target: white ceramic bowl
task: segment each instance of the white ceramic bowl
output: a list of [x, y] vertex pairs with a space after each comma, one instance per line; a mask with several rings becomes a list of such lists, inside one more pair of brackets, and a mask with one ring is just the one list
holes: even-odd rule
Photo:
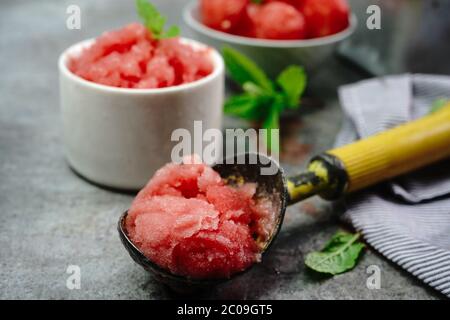
[[[64, 51], [59, 58], [60, 95], [66, 157], [71, 167], [82, 176], [98, 184], [110, 187], [124, 189], [141, 189], [157, 169], [171, 160], [172, 147], [178, 142], [171, 142], [171, 133], [178, 128], [186, 128], [193, 134], [194, 120], [202, 120], [203, 130], [211, 128], [221, 129], [222, 112], [224, 93], [224, 63], [219, 53], [213, 49], [209, 50], [214, 69], [211, 74], [195, 82], [161, 89], [130, 89], [107, 86], [87, 81], [72, 73], [67, 67], [68, 56], [78, 55], [82, 49], [92, 43], [92, 39], [76, 44]], [[183, 38], [182, 41], [198, 48], [205, 48], [204, 44]]]
[[287, 66], [291, 64], [296, 64], [303, 65], [308, 71], [312, 71], [322, 64], [333, 52], [339, 43], [348, 38], [355, 31], [357, 24], [357, 18], [352, 14], [348, 28], [336, 34], [320, 38], [301, 40], [270, 40], [260, 39], [238, 36], [215, 30], [206, 26], [201, 22], [198, 4], [198, 0], [193, 0], [183, 9], [183, 17], [185, 22], [195, 34], [195, 38], [202, 42], [212, 46], [219, 50], [226, 45], [234, 48], [247, 55], [266, 71], [269, 75], [274, 76]]

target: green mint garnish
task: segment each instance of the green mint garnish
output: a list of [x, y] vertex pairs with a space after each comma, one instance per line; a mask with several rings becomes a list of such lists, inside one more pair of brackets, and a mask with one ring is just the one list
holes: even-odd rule
[[432, 105], [429, 114], [433, 113], [441, 109], [450, 103], [450, 100], [447, 100], [442, 98], [434, 101]]
[[250, 59], [239, 52], [229, 47], [224, 47], [222, 51], [223, 55], [226, 65], [228, 71], [233, 80], [237, 82], [238, 84], [243, 85], [247, 82], [251, 82], [260, 87], [266, 91], [271, 92], [273, 91], [273, 84], [267, 76], [263, 70], [262, 70], [252, 61]]
[[168, 38], [176, 37], [180, 34], [180, 30], [178, 26], [171, 26], [168, 30], [164, 31], [164, 27], [166, 23], [167, 19], [166, 17], [161, 15], [154, 5], [146, 0], [136, 0], [136, 6], [138, 14], [142, 20], [147, 29], [151, 32], [154, 39], [158, 40]]
[[[224, 111], [227, 115], [236, 116], [251, 121], [258, 121], [262, 123], [262, 127], [269, 130], [275, 129], [279, 129], [279, 121], [281, 113], [286, 109], [297, 109], [300, 104], [301, 97], [306, 87], [307, 79], [305, 71], [302, 67], [293, 65], [288, 67], [280, 73], [275, 82], [269, 79], [265, 72], [251, 60], [247, 57], [239, 52], [229, 47], [225, 47], [222, 52], [229, 76], [242, 87], [243, 94], [237, 95], [230, 98], [225, 102]], [[278, 141], [271, 141], [270, 131], [267, 136], [266, 142], [267, 148], [273, 152], [278, 152], [279, 148]]]
[[355, 234], [339, 231], [329, 241], [321, 251], [317, 252], [311, 252], [306, 256], [305, 263], [309, 268], [321, 273], [326, 273], [334, 275], [346, 272], [354, 267], [361, 252], [364, 247], [364, 244], [358, 241], [360, 235], [359, 233]]
[[277, 78], [277, 83], [281, 88], [285, 94], [288, 102], [288, 107], [294, 109], [298, 107], [300, 98], [302, 95], [306, 87], [306, 74], [303, 68], [299, 66], [290, 66], [283, 71]]

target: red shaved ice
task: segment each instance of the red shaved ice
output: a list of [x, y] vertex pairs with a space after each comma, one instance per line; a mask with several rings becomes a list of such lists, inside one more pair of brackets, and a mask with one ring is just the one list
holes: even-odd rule
[[154, 176], [139, 193], [131, 205], [126, 221], [126, 229], [131, 240], [149, 259], [161, 267], [175, 274], [197, 279], [204, 278], [226, 278], [247, 268], [260, 260], [261, 249], [255, 239], [264, 241], [268, 239], [275, 225], [275, 211], [268, 199], [255, 197], [256, 183], [247, 183], [237, 186], [227, 186], [221, 176], [207, 165], [186, 158], [183, 164], [168, 164], [156, 172]]
[[304, 0], [302, 6], [302, 10], [307, 26], [307, 37], [312, 38], [323, 37], [337, 33], [345, 29], [349, 26], [349, 19], [350, 9], [346, 0]]
[[323, 37], [338, 33], [349, 26], [350, 8], [347, 0], [264, 0], [260, 1], [238, 0], [199, 0], [200, 17], [203, 24], [211, 28], [227, 33], [246, 37], [277, 40], [298, 40]]
[[256, 37], [256, 20], [261, 7], [259, 4], [253, 3], [249, 3], [247, 6], [243, 16], [240, 22], [236, 28], [231, 32], [237, 35], [248, 37]]
[[204, 24], [212, 28], [223, 31], [231, 31], [235, 29], [239, 24], [245, 13], [246, 7], [250, 0], [200, 0], [200, 8], [202, 17]]
[[300, 9], [302, 5], [305, 0], [265, 0], [262, 2], [266, 3], [273, 2], [284, 2], [289, 4], [293, 6], [297, 9]]
[[258, 38], [278, 40], [288, 40], [303, 39], [306, 35], [305, 20], [302, 14], [295, 8], [291, 5], [283, 2], [271, 2], [261, 6], [261, 7], [255, 18], [255, 23], [256, 37]]
[[178, 38], [155, 40], [147, 28], [138, 23], [132, 23], [120, 29], [107, 32], [96, 39], [93, 44], [83, 50], [79, 55], [70, 57], [68, 64], [69, 70], [88, 81], [111, 86], [127, 88], [160, 88], [174, 86], [199, 80], [213, 72], [213, 66], [208, 49], [195, 48]]

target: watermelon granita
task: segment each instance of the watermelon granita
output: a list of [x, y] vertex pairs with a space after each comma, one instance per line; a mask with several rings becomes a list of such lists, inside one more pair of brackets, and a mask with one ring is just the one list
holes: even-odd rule
[[107, 32], [97, 38], [93, 44], [83, 50], [79, 55], [70, 57], [68, 67], [73, 73], [89, 81], [110, 86], [128, 88], [160, 88], [174, 86], [199, 80], [213, 72], [213, 65], [210, 55], [210, 49], [200, 49], [183, 42], [179, 37], [154, 40], [150, 31], [140, 23], [132, 23], [118, 30]]
[[133, 202], [126, 220], [126, 227], [128, 235], [134, 244], [153, 262], [174, 274], [196, 279], [225, 278], [244, 270], [256, 262], [260, 261], [261, 247], [257, 244], [268, 240], [275, 225], [275, 211], [268, 197], [255, 198], [256, 183], [244, 183], [238, 186], [230, 186], [210, 167], [191, 158], [184, 159], [183, 164], [168, 164], [158, 170], [151, 180], [139, 193]]
[[349, 25], [350, 9], [347, 0], [230, 0], [199, 0], [200, 18], [204, 25], [223, 32], [246, 37], [275, 40], [297, 40], [317, 38], [332, 35], [346, 29]]

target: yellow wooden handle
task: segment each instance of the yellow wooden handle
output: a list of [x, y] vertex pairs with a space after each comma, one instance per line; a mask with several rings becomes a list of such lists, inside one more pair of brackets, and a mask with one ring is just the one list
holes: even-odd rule
[[348, 145], [334, 149], [326, 152], [336, 157], [342, 162], [348, 175], [348, 184], [346, 192], [352, 192], [388, 179], [414, 170], [450, 156], [450, 103], [440, 110], [422, 118]]

